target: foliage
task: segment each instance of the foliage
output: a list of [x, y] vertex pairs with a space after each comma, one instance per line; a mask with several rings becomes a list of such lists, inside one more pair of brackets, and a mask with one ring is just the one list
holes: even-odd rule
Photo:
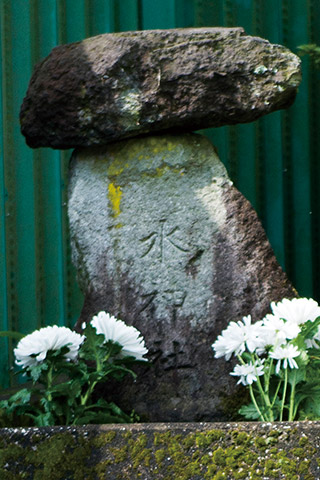
[[[140, 355], [120, 355], [126, 346], [108, 338], [103, 334], [98, 334], [91, 322], [86, 325], [83, 333], [84, 337], [77, 339], [77, 350], [75, 358], [75, 346], [68, 343], [55, 349], [52, 344], [46, 351], [44, 345], [48, 345], [47, 331], [50, 327], [36, 331], [39, 340], [40, 332], [45, 340], [41, 348], [37, 343], [32, 350], [33, 333], [23, 338], [15, 350], [16, 359], [20, 358], [19, 364], [24, 367], [17, 373], [22, 374], [31, 380], [30, 388], [23, 388], [6, 399], [0, 402], [3, 415], [1, 420], [3, 425], [4, 415], [8, 423], [17, 423], [20, 419], [24, 426], [29, 419], [29, 424], [37, 426], [62, 425], [76, 425], [98, 423], [118, 423], [131, 422], [137, 420], [137, 416], [133, 412], [129, 415], [121, 410], [115, 403], [106, 401], [102, 398], [95, 400], [93, 395], [96, 386], [100, 383], [113, 379], [120, 381], [127, 375], [136, 376], [132, 369], [132, 365], [147, 361]], [[132, 332], [135, 331], [136, 345], [137, 351], [141, 350], [146, 353], [144, 343], [137, 330], [132, 327], [126, 326], [128, 339], [132, 341]], [[123, 330], [125, 324], [113, 318], [115, 325]], [[57, 335], [65, 327], [55, 327]], [[58, 345], [57, 336], [52, 340], [52, 330], [50, 340]], [[73, 347], [73, 354], [72, 359], [67, 357]], [[70, 338], [79, 335], [70, 331]], [[45, 359], [37, 360], [41, 355], [45, 355]], [[29, 347], [29, 354], [24, 350]], [[25, 344], [21, 343], [26, 339]]]
[[300, 56], [309, 55], [317, 68], [320, 68], [320, 47], [315, 44], [303, 44], [305, 45], [300, 45], [298, 48], [298, 53]]
[[238, 384], [242, 384], [248, 387], [251, 399], [250, 404], [241, 407], [239, 413], [249, 420], [260, 420], [265, 421], [305, 419], [320, 419], [320, 308], [314, 300], [302, 298], [289, 300], [285, 299], [281, 302], [271, 304], [273, 315], [269, 314], [262, 320], [251, 325], [251, 316], [245, 317], [242, 322], [231, 322], [212, 346], [217, 358], [223, 356], [228, 360], [234, 355], [238, 358], [239, 363], [230, 374], [239, 377]]

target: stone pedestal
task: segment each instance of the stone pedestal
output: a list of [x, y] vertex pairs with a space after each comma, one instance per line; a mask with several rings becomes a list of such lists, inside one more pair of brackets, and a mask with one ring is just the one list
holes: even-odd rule
[[224, 395], [233, 393], [235, 381], [227, 375], [231, 366], [223, 360], [214, 360], [211, 345], [221, 331], [232, 320], [236, 321], [249, 314], [258, 319], [267, 313], [270, 302], [294, 296], [295, 292], [277, 263], [260, 223], [252, 207], [233, 186], [211, 143], [204, 137], [194, 134], [145, 137], [119, 142], [106, 147], [75, 150], [71, 164], [69, 212], [73, 258], [78, 271], [80, 285], [85, 295], [85, 302], [78, 327], [102, 309], [138, 328], [144, 336], [153, 366], [142, 371], [136, 383], [130, 382], [112, 387], [112, 394], [123, 408], [134, 408], [143, 419], [151, 421], [185, 421], [218, 420], [226, 417], [220, 404]]
[[0, 429], [0, 463], [1, 479], [12, 479], [40, 480], [44, 478], [55, 480], [93, 480], [106, 479], [137, 480], [146, 479], [217, 480], [221, 478], [240, 479], [260, 478], [265, 480], [286, 479], [319, 479], [319, 458], [320, 426], [319, 422], [289, 422], [264, 423], [258, 422], [222, 423], [178, 423], [118, 425], [94, 425], [75, 427], [12, 428]]

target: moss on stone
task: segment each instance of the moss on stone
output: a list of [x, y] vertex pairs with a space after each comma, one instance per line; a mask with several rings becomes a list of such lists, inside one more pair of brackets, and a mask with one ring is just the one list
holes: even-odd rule
[[128, 449], [127, 445], [125, 445], [121, 448], [110, 447], [110, 452], [113, 454], [114, 458], [114, 460], [113, 458], [114, 463], [119, 463], [123, 462], [127, 459], [128, 455]]
[[320, 463], [315, 457], [317, 440], [294, 429], [282, 429], [281, 424], [276, 430], [236, 427], [195, 431], [187, 431], [175, 429], [165, 431], [131, 430], [123, 432], [118, 427], [102, 432], [97, 429], [86, 430], [66, 429], [49, 434], [48, 429], [22, 430], [15, 429], [7, 436], [1, 436], [0, 461], [1, 480], [13, 480], [20, 478], [39, 480], [43, 478], [49, 478], [53, 480], [103, 480], [109, 478], [125, 480], [136, 480], [141, 478], [171, 480], [182, 480], [257, 479], [270, 479], [281, 478], [311, 480], [315, 478], [313, 474], [315, 465]]
[[166, 456], [166, 451], [163, 449], [158, 449], [160, 450], [156, 450], [154, 454], [155, 456], [155, 460], [157, 464], [158, 469], [161, 469], [163, 465], [164, 460]]
[[131, 457], [132, 461], [132, 465], [135, 470], [141, 463], [148, 467], [150, 465], [151, 457], [151, 449], [146, 447], [148, 440], [146, 434], [140, 434], [138, 438], [128, 440], [128, 445], [129, 453]]
[[[0, 462], [0, 471], [3, 472], [3, 480], [18, 478], [14, 475], [21, 472], [21, 465], [25, 464], [25, 470], [22, 472], [24, 476], [19, 478], [28, 478], [36, 480], [41, 480], [44, 478], [50, 478], [50, 480], [58, 480], [70, 478], [76, 478], [80, 480], [95, 478], [91, 475], [91, 471], [84, 460], [89, 458], [91, 453], [91, 448], [89, 443], [82, 437], [76, 438], [68, 432], [64, 432], [45, 439], [41, 442], [27, 446], [16, 445], [9, 443], [6, 447], [1, 449]], [[6, 466], [11, 467], [7, 469]]]
[[108, 432], [99, 434], [94, 440], [93, 443], [96, 448], [100, 448], [111, 442], [115, 439], [116, 435], [116, 432], [114, 431], [110, 431]]

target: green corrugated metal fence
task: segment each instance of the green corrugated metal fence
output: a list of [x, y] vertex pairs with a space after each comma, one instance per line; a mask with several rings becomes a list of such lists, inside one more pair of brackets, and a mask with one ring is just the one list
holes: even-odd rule
[[[26, 332], [47, 324], [73, 325], [81, 308], [82, 298], [75, 281], [75, 273], [71, 265], [66, 212], [66, 189], [69, 152], [61, 153], [47, 149], [33, 151], [26, 146], [19, 128], [19, 110], [35, 63], [48, 54], [55, 45], [75, 41], [101, 33], [126, 30], [202, 26], [243, 26], [248, 34], [259, 35], [275, 43], [281, 43], [296, 51], [298, 44], [313, 42], [320, 44], [320, 0], [120, 0], [0, 0], [1, 28], [1, 74], [2, 84], [0, 100], [1, 111], [0, 224], [0, 330], [13, 329]], [[205, 132], [218, 147], [220, 156], [236, 185], [254, 205], [260, 215], [278, 259], [301, 294], [320, 299], [320, 259], [319, 246], [320, 212], [317, 187], [320, 183], [319, 94], [320, 76], [305, 57], [303, 61], [303, 81], [294, 106], [285, 112], [277, 112], [251, 124], [209, 130]], [[0, 340], [0, 380], [3, 385], [8, 383], [7, 372], [11, 349], [6, 340]]]

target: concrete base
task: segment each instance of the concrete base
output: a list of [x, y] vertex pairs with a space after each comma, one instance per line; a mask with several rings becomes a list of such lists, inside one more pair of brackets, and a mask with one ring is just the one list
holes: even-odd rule
[[149, 480], [154, 479], [173, 480], [268, 479], [320, 479], [320, 457], [319, 453], [320, 437], [320, 422], [280, 422], [270, 423], [254, 422], [232, 423], [172, 423], [105, 425], [94, 425], [73, 427], [13, 428], [0, 429], [0, 471], [2, 480], [23, 479], [41, 480], [45, 478], [52, 480], [110, 479], [115, 480]]

